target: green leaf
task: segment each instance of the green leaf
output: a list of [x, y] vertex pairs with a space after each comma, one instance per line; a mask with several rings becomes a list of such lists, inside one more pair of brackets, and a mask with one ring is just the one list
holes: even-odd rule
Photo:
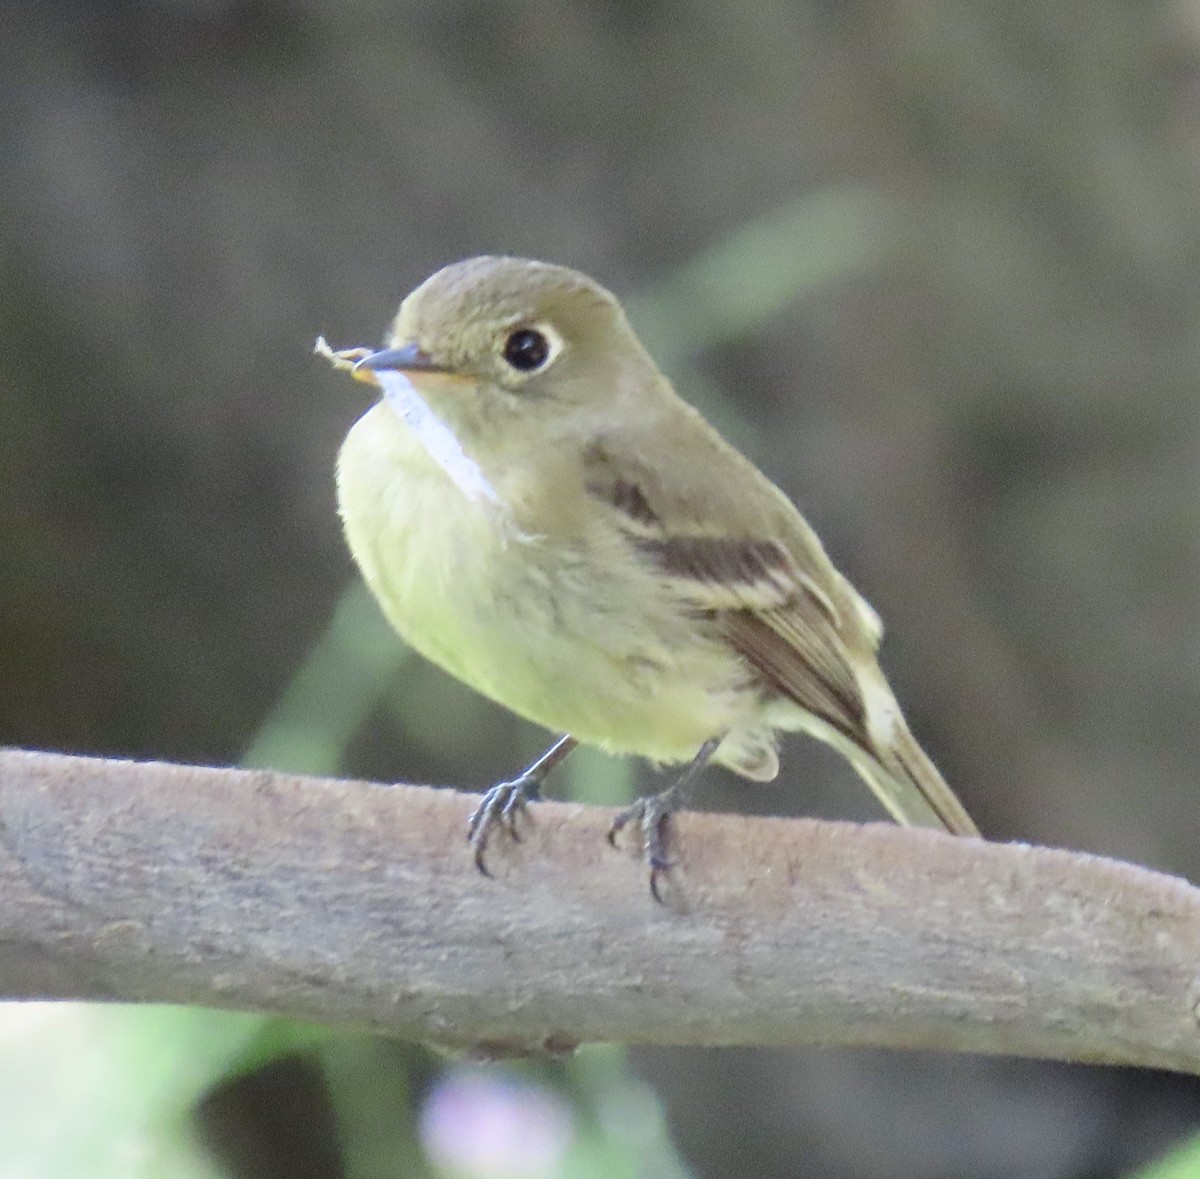
[[15, 1003], [0, 1007], [0, 1179], [219, 1179], [221, 1173], [199, 1147], [192, 1133], [190, 1112], [197, 1099], [224, 1076], [263, 1029], [262, 1017], [194, 1009], [35, 1003]]

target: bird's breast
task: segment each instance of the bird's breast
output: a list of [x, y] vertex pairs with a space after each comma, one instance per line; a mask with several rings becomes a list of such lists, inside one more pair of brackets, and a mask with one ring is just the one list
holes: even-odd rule
[[339, 453], [337, 476], [339, 508], [350, 550], [390, 622], [418, 651], [465, 679], [461, 666], [463, 649], [477, 630], [498, 552], [514, 541], [501, 506], [483, 498], [471, 499], [430, 457], [385, 404], [373, 406], [351, 429]]
[[[740, 672], [728, 650], [700, 628], [605, 517], [563, 510], [563, 501], [535, 511], [539, 472], [510, 472], [498, 480], [499, 502], [470, 498], [435, 464], [384, 405], [372, 409], [351, 429], [338, 458], [338, 499], [349, 547], [389, 621], [418, 652], [481, 692], [534, 721], [603, 744], [670, 760], [711, 734], [709, 713]], [[654, 713], [664, 745], [634, 749], [635, 735], [654, 737]], [[550, 499], [570, 500], [569, 489], [550, 490]], [[534, 520], [550, 525], [540, 532], [531, 527]], [[628, 731], [626, 742], [610, 737]]]

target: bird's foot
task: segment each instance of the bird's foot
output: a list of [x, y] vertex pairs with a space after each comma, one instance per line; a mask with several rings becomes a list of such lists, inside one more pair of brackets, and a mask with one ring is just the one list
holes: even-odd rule
[[475, 866], [485, 876], [491, 875], [485, 864], [485, 855], [491, 835], [498, 829], [518, 843], [521, 839], [517, 824], [528, 803], [540, 800], [541, 778], [527, 772], [512, 781], [502, 782], [485, 791], [479, 804], [468, 819], [468, 840], [473, 850]]
[[667, 856], [667, 835], [670, 817], [679, 805], [678, 790], [674, 787], [658, 794], [642, 798], [616, 816], [608, 830], [608, 840], [615, 848], [618, 834], [629, 824], [636, 824], [642, 835], [645, 862], [649, 871], [649, 886], [653, 898], [661, 904], [660, 882], [674, 864]]
[[721, 743], [721, 737], [717, 736], [707, 740], [670, 788], [657, 794], [640, 799], [615, 817], [608, 832], [608, 840], [615, 848], [617, 836], [624, 827], [635, 821], [642, 833], [645, 861], [649, 871], [649, 888], [656, 902], [663, 903], [659, 884], [673, 865], [666, 852], [670, 815], [681, 807], [693, 781], [709, 762]]

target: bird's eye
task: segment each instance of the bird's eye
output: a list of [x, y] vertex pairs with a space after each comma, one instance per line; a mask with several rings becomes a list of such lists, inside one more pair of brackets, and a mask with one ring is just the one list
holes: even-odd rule
[[549, 360], [552, 352], [551, 343], [545, 334], [533, 328], [517, 328], [510, 333], [505, 341], [502, 355], [505, 361], [513, 368], [522, 373], [530, 373], [542, 368]]

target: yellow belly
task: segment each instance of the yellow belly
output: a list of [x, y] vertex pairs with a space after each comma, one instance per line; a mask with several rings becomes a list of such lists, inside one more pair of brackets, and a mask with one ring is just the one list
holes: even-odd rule
[[669, 598], [624, 544], [602, 532], [550, 538], [527, 533], [501, 503], [469, 499], [423, 451], [385, 405], [377, 405], [351, 429], [338, 460], [339, 503], [350, 549], [391, 624], [418, 652], [469, 685], [529, 720], [607, 749], [674, 763], [689, 759], [707, 738], [755, 723], [758, 704], [744, 688], [744, 671], [734, 655]]

